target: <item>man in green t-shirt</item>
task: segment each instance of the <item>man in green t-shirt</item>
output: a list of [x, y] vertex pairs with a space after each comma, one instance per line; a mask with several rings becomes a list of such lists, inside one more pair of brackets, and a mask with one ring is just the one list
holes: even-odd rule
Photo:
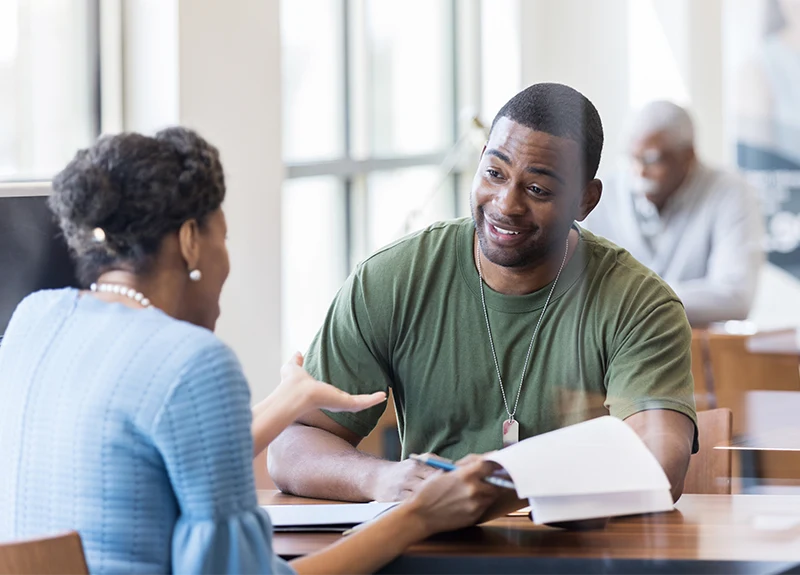
[[[609, 413], [629, 423], [658, 458], [672, 484], [674, 498], [679, 497], [696, 434], [690, 352], [691, 332], [681, 302], [662, 280], [619, 247], [577, 226], [599, 202], [603, 185], [596, 177], [604, 138], [599, 114], [589, 100], [573, 89], [559, 84], [536, 84], [517, 94], [497, 113], [473, 183], [470, 218], [438, 223], [380, 250], [358, 266], [337, 295], [308, 352], [304, 366], [315, 377], [355, 394], [393, 389], [404, 455], [429, 452], [453, 459], [501, 448], [504, 444]], [[394, 500], [404, 498], [432, 471], [412, 461], [388, 462], [357, 451], [358, 442], [375, 426], [383, 406], [357, 413], [314, 413], [289, 428], [269, 447], [270, 473], [281, 490], [305, 496], [350, 500]]]

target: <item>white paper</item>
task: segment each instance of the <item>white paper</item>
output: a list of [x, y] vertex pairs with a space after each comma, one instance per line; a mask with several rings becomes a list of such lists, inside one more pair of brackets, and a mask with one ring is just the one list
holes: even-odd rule
[[669, 510], [673, 507], [670, 491], [670, 484], [661, 466], [633, 429], [617, 418], [606, 416], [567, 427], [527, 439], [519, 443], [487, 455], [487, 459], [495, 461], [504, 467], [514, 482], [518, 496], [530, 501], [534, 521], [538, 523], [575, 520]]
[[347, 504], [295, 505], [265, 505], [261, 507], [267, 511], [274, 527], [278, 528], [287, 527], [294, 527], [353, 526], [372, 519], [387, 510], [397, 505], [397, 502], [372, 502], [370, 503]]
[[671, 493], [667, 490], [626, 492], [530, 498], [532, 519], [536, 524], [543, 524], [601, 518], [626, 515], [633, 515], [656, 512], [668, 511], [674, 508]]

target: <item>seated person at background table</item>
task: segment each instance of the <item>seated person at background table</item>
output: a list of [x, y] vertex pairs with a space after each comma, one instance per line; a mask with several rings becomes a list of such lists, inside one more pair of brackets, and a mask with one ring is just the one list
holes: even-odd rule
[[[515, 95], [496, 116], [474, 180], [471, 198], [472, 217], [437, 223], [384, 248], [359, 265], [337, 295], [305, 359], [309, 373], [347, 391], [360, 393], [393, 390], [404, 456], [428, 451], [450, 459], [498, 449], [517, 432], [521, 439], [609, 413], [631, 424], [657, 457], [671, 481], [674, 498], [679, 497], [695, 436], [695, 413], [690, 365], [691, 331], [679, 299], [660, 278], [615, 245], [576, 226], [599, 202], [603, 185], [596, 178], [604, 135], [597, 110], [582, 94], [562, 84], [536, 84]], [[281, 490], [301, 495], [359, 501], [403, 499], [418, 490], [429, 471], [412, 460], [389, 462], [359, 452], [356, 445], [377, 424], [383, 405], [356, 414], [312, 412], [278, 436], [268, 452], [270, 475]]]
[[[219, 313], [219, 296], [229, 270], [223, 202], [226, 188], [217, 150], [191, 131], [173, 127], [150, 138], [133, 133], [101, 138], [91, 149], [81, 151], [55, 179], [50, 204], [77, 259], [81, 278], [93, 291], [69, 289], [35, 292], [17, 307], [0, 351], [0, 462], [0, 541], [38, 537], [70, 529], [80, 533], [91, 573], [350, 573], [374, 571], [414, 542], [434, 532], [470, 525], [493, 500], [497, 489], [480, 480], [495, 468], [477, 457], [457, 471], [435, 477], [409, 501], [329, 549], [287, 564], [272, 552], [270, 518], [257, 504], [252, 468], [253, 446], [249, 388], [235, 354], [212, 333]], [[384, 401], [385, 395], [354, 396], [307, 376], [297, 356], [282, 369], [283, 380], [274, 393], [254, 408], [253, 431], [258, 452], [294, 418], [314, 409], [358, 410]]]
[[695, 151], [693, 122], [686, 110], [670, 102], [658, 101], [645, 106], [633, 120], [629, 141], [631, 168], [623, 170], [607, 184], [603, 200], [585, 222], [585, 227], [625, 248], [637, 259], [667, 281], [682, 301], [691, 325], [699, 327], [718, 321], [747, 319], [754, 298], [760, 268], [764, 258], [762, 248], [762, 217], [755, 191], [736, 174], [707, 166], [698, 159]]

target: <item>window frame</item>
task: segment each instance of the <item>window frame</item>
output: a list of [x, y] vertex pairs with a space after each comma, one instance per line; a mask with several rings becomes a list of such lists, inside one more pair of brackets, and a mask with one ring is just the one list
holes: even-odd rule
[[[448, 57], [451, 73], [447, 83], [451, 100], [450, 133], [445, 147], [430, 153], [382, 156], [369, 154], [365, 157], [355, 157], [353, 153], [354, 124], [363, 120], [355, 118], [354, 102], [363, 94], [356, 95], [353, 91], [365, 86], [354, 87], [354, 61], [365, 54], [355, 54], [354, 29], [359, 16], [364, 14], [365, 0], [341, 0], [343, 30], [341, 52], [343, 63], [342, 99], [344, 123], [342, 136], [344, 153], [339, 157], [328, 160], [295, 162], [285, 161], [285, 179], [289, 180], [322, 176], [336, 177], [342, 183], [345, 219], [344, 258], [346, 269], [342, 270], [342, 278], [346, 277], [358, 262], [369, 254], [367, 221], [365, 215], [368, 211], [366, 179], [372, 173], [418, 167], [445, 167], [452, 192], [452, 217], [457, 216], [463, 204], [462, 197], [463, 166], [451, 160], [464, 132], [460, 110], [468, 103], [476, 110], [480, 110], [480, 72], [477, 73], [478, 82], [474, 82], [475, 69], [480, 66], [480, 59], [464, 58], [460, 55], [465, 42], [480, 43], [479, 13], [480, 0], [449, 0], [449, 28]], [[474, 71], [464, 73], [467, 66]]]
[[[89, 105], [92, 112], [89, 119], [91, 124], [89, 131], [94, 141], [101, 134], [104, 127], [104, 119], [103, 112], [110, 102], [108, 98], [104, 99], [103, 68], [108, 68], [109, 63], [104, 63], [101, 52], [101, 45], [104, 49], [109, 43], [118, 42], [121, 48], [121, 33], [109, 35], [110, 21], [103, 13], [108, 11], [106, 4], [119, 6], [120, 0], [83, 0], [86, 2], [87, 30], [91, 31], [87, 43], [87, 52], [85, 56], [88, 60], [89, 76], [88, 74], [90, 100]], [[50, 180], [37, 177], [20, 177], [15, 174], [7, 178], [0, 179], [0, 197], [12, 197], [50, 195]]]

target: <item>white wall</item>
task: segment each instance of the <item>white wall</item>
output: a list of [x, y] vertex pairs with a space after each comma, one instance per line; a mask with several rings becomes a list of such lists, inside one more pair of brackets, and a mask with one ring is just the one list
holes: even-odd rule
[[524, 86], [539, 82], [557, 82], [566, 84], [582, 92], [597, 108], [603, 121], [606, 143], [601, 168], [601, 173], [613, 166], [615, 150], [621, 137], [621, 129], [629, 110], [627, 91], [623, 88], [628, 85], [627, 0], [586, 1], [582, 0], [520, 0], [521, 50], [522, 81]]
[[216, 333], [236, 351], [250, 380], [254, 401], [264, 397], [279, 382], [280, 352], [280, 190], [283, 173], [280, 138], [280, 49], [278, 0], [126, 0], [124, 129], [151, 132], [171, 123], [193, 128], [219, 148], [226, 174], [227, 196], [224, 206], [228, 220], [231, 273], [222, 295], [222, 313]]

